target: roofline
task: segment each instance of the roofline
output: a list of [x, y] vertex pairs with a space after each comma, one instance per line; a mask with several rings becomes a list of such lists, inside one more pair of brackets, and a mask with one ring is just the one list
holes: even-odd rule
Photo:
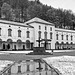
[[74, 30], [64, 29], [59, 28], [55, 28], [55, 32], [56, 31], [64, 32], [75, 33], [75, 31]]
[[35, 21], [32, 22], [27, 23], [29, 24], [34, 23], [38, 23], [43, 24], [55, 26], [55, 24], [51, 23], [52, 24], [46, 23]]
[[[11, 25], [24, 27], [28, 27], [28, 26], [29, 25], [23, 25], [26, 23], [21, 23], [10, 21], [0, 20], [0, 23], [7, 24]], [[33, 27], [29, 26], [31, 28]], [[10, 22], [12, 23], [7, 23]]]
[[29, 25], [29, 23], [26, 23], [27, 25], [33, 28], [35, 28], [33, 26]]

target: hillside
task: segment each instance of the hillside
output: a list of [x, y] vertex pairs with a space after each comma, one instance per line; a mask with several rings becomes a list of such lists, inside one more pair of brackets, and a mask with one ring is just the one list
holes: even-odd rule
[[57, 28], [73, 29], [74, 29], [75, 25], [75, 16], [71, 10], [56, 9], [50, 6], [45, 5], [43, 4], [38, 0], [34, 1], [34, 0], [33, 1], [29, 0], [31, 1], [25, 0], [0, 0], [0, 19], [10, 20], [20, 22], [24, 22], [31, 19], [35, 17], [38, 17], [47, 21], [50, 22], [54, 23]]

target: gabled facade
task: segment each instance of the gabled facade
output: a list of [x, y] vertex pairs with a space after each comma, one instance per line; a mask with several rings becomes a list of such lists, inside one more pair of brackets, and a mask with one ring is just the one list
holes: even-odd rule
[[[52, 23], [50, 23], [46, 21], [36, 17], [26, 22], [26, 24], [30, 25], [34, 27], [34, 35], [32, 36], [36, 37], [34, 39], [34, 46], [37, 47], [38, 47], [38, 44], [37, 39], [38, 41], [40, 37], [41, 42], [40, 45], [41, 47], [45, 47], [47, 49], [55, 49], [55, 25]], [[42, 42], [42, 40], [43, 40], [43, 41]]]

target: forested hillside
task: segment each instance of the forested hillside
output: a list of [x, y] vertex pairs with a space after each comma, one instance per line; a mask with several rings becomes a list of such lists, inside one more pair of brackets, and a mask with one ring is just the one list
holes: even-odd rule
[[35, 17], [38, 17], [47, 21], [50, 22], [54, 23], [56, 27], [60, 28], [73, 29], [74, 29], [75, 23], [75, 16], [71, 10], [56, 9], [50, 6], [45, 5], [41, 3], [40, 2], [39, 0], [35, 1], [21, 0], [0, 0], [0, 19], [11, 20], [13, 21], [24, 22], [31, 19]]

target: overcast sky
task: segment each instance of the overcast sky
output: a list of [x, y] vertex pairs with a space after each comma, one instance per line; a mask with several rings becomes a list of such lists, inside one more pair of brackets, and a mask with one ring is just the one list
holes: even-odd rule
[[57, 8], [69, 9], [73, 11], [74, 14], [75, 12], [75, 0], [40, 0], [40, 2], [44, 3], [42, 4], [47, 4], [49, 7], [51, 4], [52, 7]]

